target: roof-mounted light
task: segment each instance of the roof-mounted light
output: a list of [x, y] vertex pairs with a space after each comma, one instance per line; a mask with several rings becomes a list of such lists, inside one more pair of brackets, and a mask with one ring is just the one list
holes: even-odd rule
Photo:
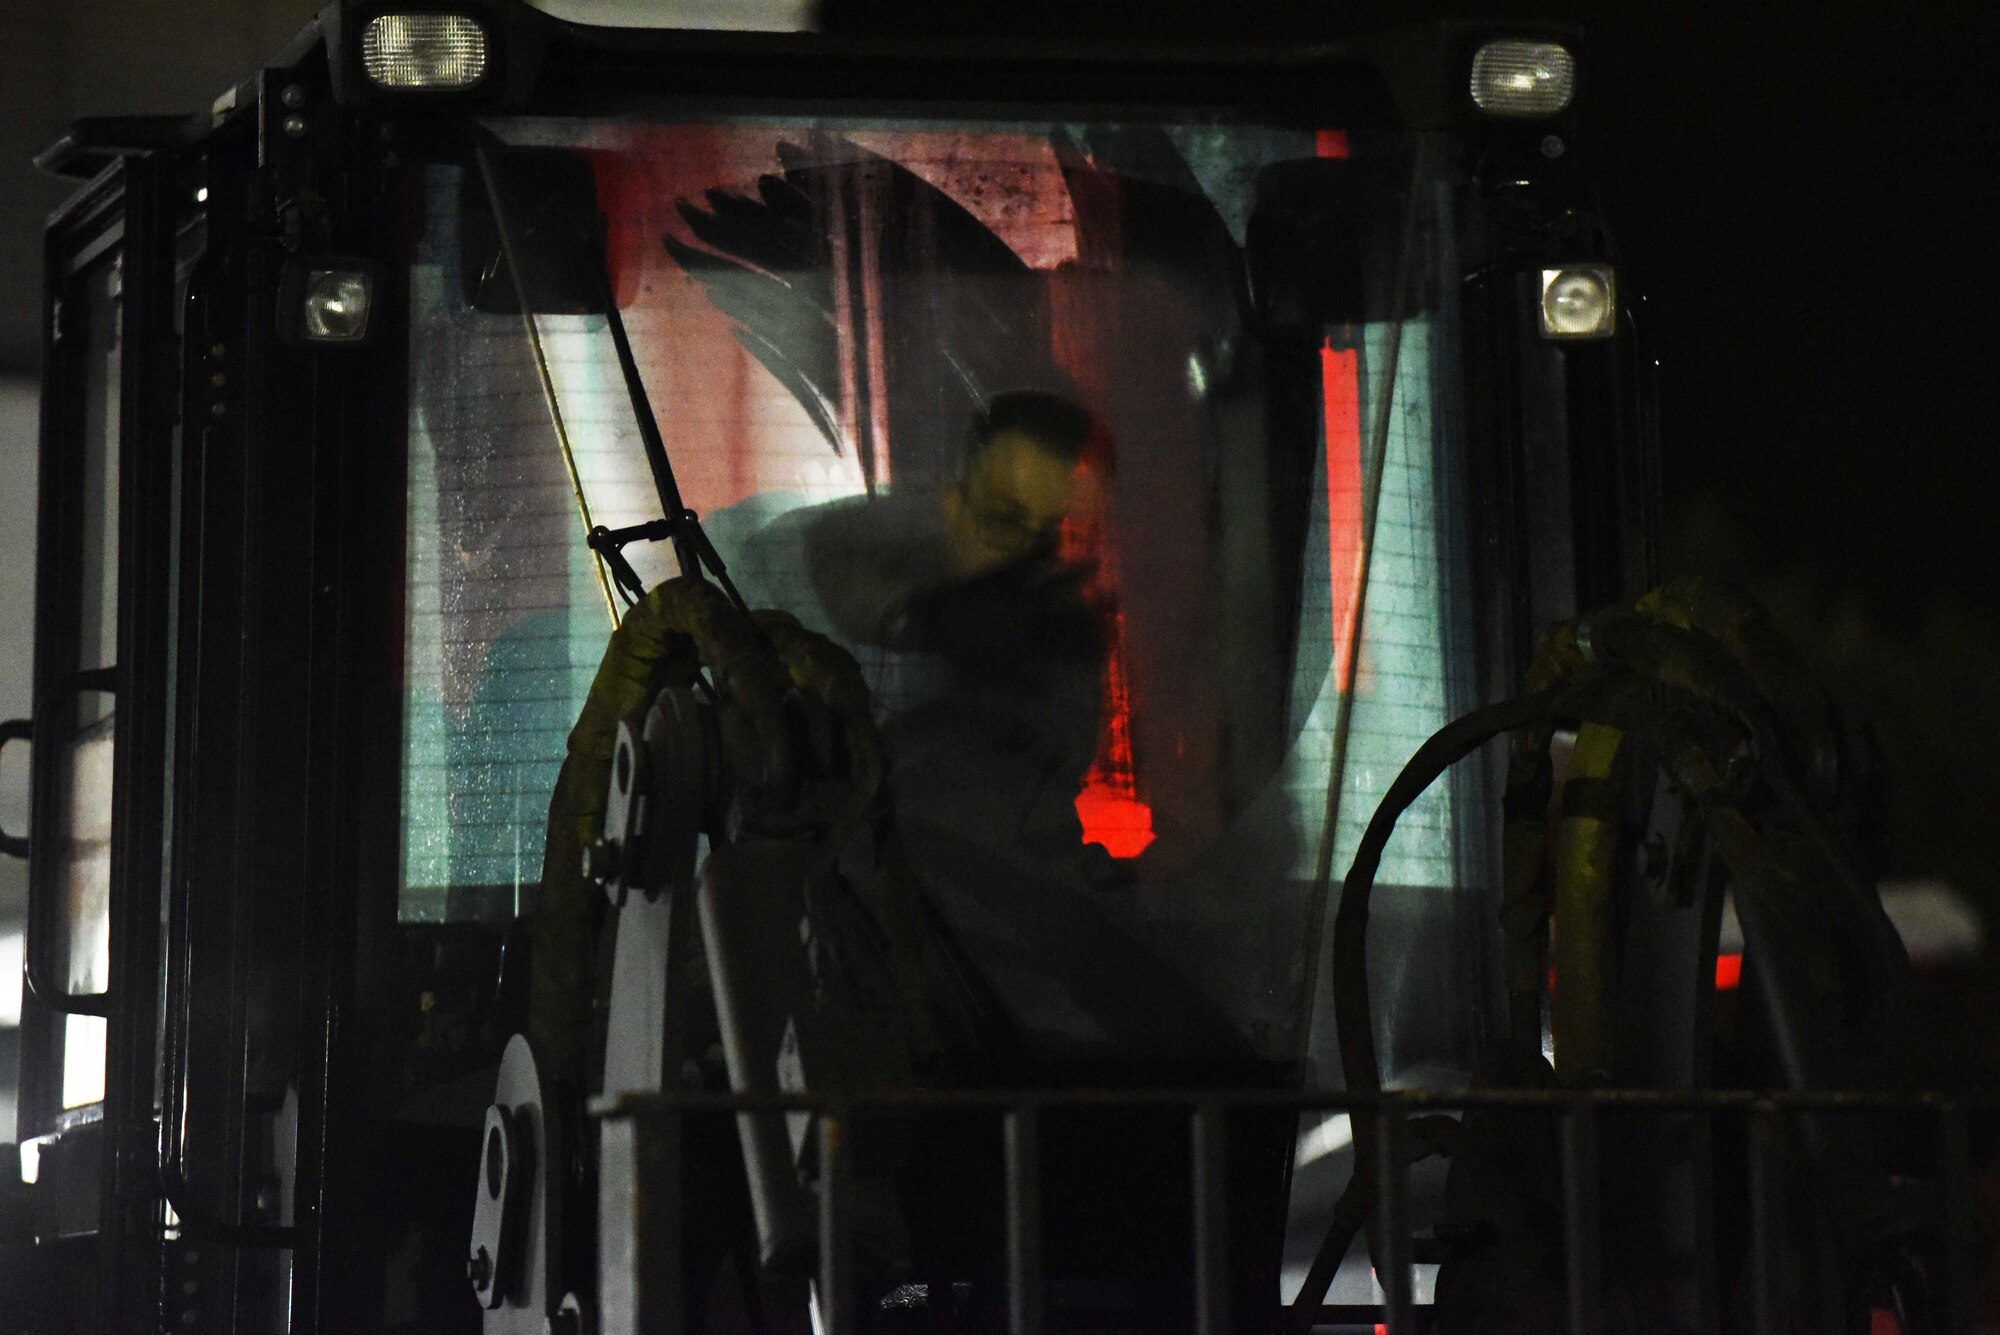
[[1540, 328], [1544, 338], [1563, 340], [1606, 339], [1616, 334], [1616, 274], [1611, 265], [1588, 263], [1541, 270]]
[[358, 343], [366, 337], [373, 298], [373, 275], [366, 270], [312, 269], [307, 274], [302, 311], [302, 332], [308, 341], [336, 343]]
[[287, 261], [279, 275], [274, 329], [283, 343], [334, 347], [362, 345], [371, 337], [374, 300], [380, 289], [380, 264], [373, 259], [357, 256], [302, 255]]
[[1530, 118], [1552, 115], [1568, 107], [1575, 93], [1575, 62], [1570, 52], [1559, 43], [1519, 39], [1502, 39], [1488, 42], [1478, 49], [1471, 64], [1470, 87], [1473, 100], [1483, 111], [1496, 116]]
[[480, 83], [488, 71], [489, 37], [480, 23], [462, 14], [434, 13], [385, 13], [370, 20], [363, 31], [361, 43], [362, 66], [370, 79], [381, 88], [400, 90], [448, 90], [469, 88]]

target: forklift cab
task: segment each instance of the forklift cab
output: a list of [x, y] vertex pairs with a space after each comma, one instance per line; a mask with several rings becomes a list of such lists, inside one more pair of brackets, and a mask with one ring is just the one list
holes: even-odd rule
[[[551, 795], [608, 637], [698, 528], [751, 607], [784, 609], [856, 660], [882, 746], [884, 795], [927, 927], [1010, 1045], [970, 1086], [1327, 1091], [1341, 1087], [1327, 949], [1338, 880], [1402, 762], [1451, 718], [1518, 690], [1539, 628], [1652, 584], [1659, 528], [1634, 315], [1591, 205], [1586, 53], [1571, 32], [1452, 25], [1297, 47], [898, 42], [614, 26], [490, 0], [437, 12], [335, 3], [280, 57], [190, 120], [82, 121], [43, 160], [81, 185], [50, 228], [35, 717], [5, 735], [33, 745], [32, 889], [21, 1112], [46, 1330], [451, 1331], [499, 1321], [465, 1258], [504, 1048], [535, 1006]], [[1476, 755], [1407, 812], [1379, 867], [1369, 984], [1385, 1084], [1459, 1090], [1489, 1075], [1502, 1025], [1498, 770]], [[1346, 1116], [1265, 1113], [1230, 1163], [1261, 1251], [1247, 1308], [1270, 1316], [1300, 1291], [1352, 1155]], [[1053, 1237], [1123, 1229], [1135, 1254], [1198, 1231], [1098, 1129], [1046, 1144], [1064, 1174], [1122, 1161], [1122, 1186], [1050, 1187]], [[1064, 405], [1087, 421], [1030, 515], [1043, 438], [1002, 470], [985, 415], [1021, 401]], [[1092, 1278], [1050, 1274], [1053, 1329], [1066, 1293], [1116, 1328], [1168, 1328]], [[614, 1091], [589, 1045], [570, 1076], [577, 1163], [595, 1155], [587, 1099]], [[589, 1010], [600, 928], [568, 935], [570, 1004]], [[1379, 1298], [1362, 1249], [1335, 1260], [1329, 1304]], [[579, 1322], [599, 1311], [586, 1221], [570, 1229]]]

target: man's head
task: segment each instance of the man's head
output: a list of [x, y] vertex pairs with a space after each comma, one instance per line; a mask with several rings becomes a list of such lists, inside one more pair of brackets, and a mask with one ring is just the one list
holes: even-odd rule
[[1024, 390], [999, 394], [974, 416], [965, 463], [956, 482], [946, 491], [943, 502], [946, 559], [955, 578], [966, 579], [1054, 547], [1062, 522], [1076, 500], [1079, 468], [1094, 420], [1079, 404], [1054, 394]]

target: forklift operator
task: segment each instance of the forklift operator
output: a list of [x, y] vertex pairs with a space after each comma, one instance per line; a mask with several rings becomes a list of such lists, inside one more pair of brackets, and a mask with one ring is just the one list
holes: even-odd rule
[[1062, 550], [1063, 524], [1093, 504], [1096, 462], [1084, 458], [1097, 424], [1089, 412], [1067, 397], [1035, 389], [998, 394], [974, 414], [957, 478], [939, 493], [897, 489], [791, 510], [759, 525], [751, 502], [711, 516], [706, 525], [751, 605], [784, 608], [855, 653], [868, 679], [900, 801], [958, 801], [960, 816], [1046, 855], [1084, 853], [1073, 799], [1096, 750], [1105, 643], [1103, 606], [1090, 596], [1091, 565]]
[[1116, 922], [1104, 892], [1125, 884], [1128, 872], [1087, 841], [1075, 802], [1099, 749], [1113, 608], [1089, 556], [1100, 490], [1115, 461], [1096, 417], [1069, 398], [1035, 389], [998, 394], [975, 414], [955, 480], [940, 491], [905, 489], [792, 509], [750, 532], [730, 529], [748, 515], [722, 511], [712, 532], [751, 603], [787, 609], [855, 654], [870, 687], [881, 743], [885, 784], [909, 867], [1027, 1046], [1048, 1056], [1114, 1052], [1122, 1059], [1241, 1054], [1243, 1042], [1229, 1019]]
[[[1086, 409], [1056, 394], [1025, 390], [997, 395], [974, 415], [957, 478], [940, 493], [906, 489], [782, 509], [763, 496], [710, 515], [703, 524], [750, 606], [788, 611], [808, 630], [825, 633], [858, 658], [871, 693], [898, 818], [921, 829], [943, 830], [980, 851], [980, 862], [1007, 871], [982, 883], [1026, 875], [1042, 883], [1081, 886], [1088, 860], [1073, 802], [1097, 747], [1105, 612], [1086, 592], [1092, 568], [1061, 551], [1064, 524], [1093, 493], [1084, 451], [1096, 424]], [[602, 898], [572, 870], [590, 834], [573, 823], [601, 820], [601, 782], [564, 797], [586, 777], [566, 763], [551, 821], [536, 919], [530, 1030], [553, 1069], [579, 1075], [592, 988]]]
[[1083, 407], [1056, 394], [1022, 389], [997, 395], [974, 415], [957, 479], [936, 496], [899, 488], [795, 509], [761, 523], [763, 497], [710, 516], [704, 523], [752, 605], [783, 607], [853, 648], [918, 649], [910, 637], [924, 638], [919, 608], [998, 571], [1011, 570], [1026, 586], [1065, 574], [1075, 577], [1088, 572], [1064, 568], [1056, 557], [1060, 528], [1087, 490], [1081, 459], [1095, 421]]

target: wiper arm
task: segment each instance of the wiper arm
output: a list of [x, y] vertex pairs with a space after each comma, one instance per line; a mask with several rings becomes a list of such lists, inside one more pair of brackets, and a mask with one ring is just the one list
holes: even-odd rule
[[533, 315], [504, 193], [500, 188], [489, 146], [484, 135], [474, 148], [502, 252], [530, 340], [574, 492], [587, 529], [586, 543], [600, 559], [600, 581], [606, 572], [630, 604], [644, 594], [644, 585], [621, 550], [632, 541], [671, 540], [682, 576], [712, 577], [735, 606], [747, 612], [747, 605], [729, 577], [725, 565], [681, 495], [615, 296], [604, 245], [602, 219], [592, 204], [588, 223], [566, 240], [581, 246], [590, 266], [598, 312], [607, 322], [645, 455], [662, 508], [663, 519], [615, 530], [590, 524], [588, 508]]
[[747, 605], [729, 578], [724, 562], [699, 524], [695, 511], [684, 508], [679, 515], [613, 530], [600, 525], [590, 528], [586, 544], [605, 561], [618, 588], [634, 601], [645, 592], [644, 585], [623, 554], [622, 548], [633, 541], [673, 540], [683, 574], [710, 575], [739, 610], [747, 611]]

